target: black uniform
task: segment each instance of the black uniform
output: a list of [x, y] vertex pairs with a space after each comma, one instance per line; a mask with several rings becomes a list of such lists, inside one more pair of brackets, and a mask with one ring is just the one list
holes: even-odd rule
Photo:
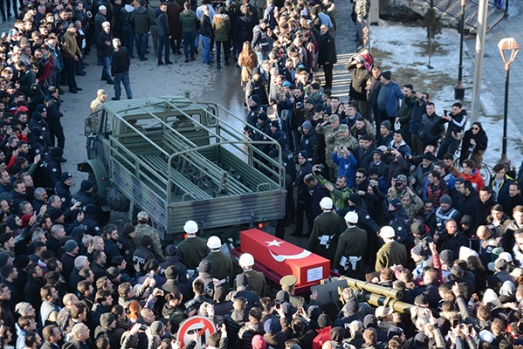
[[55, 145], [55, 137], [56, 139], [57, 145], [63, 152], [65, 142], [65, 138], [61, 122], [61, 118], [63, 114], [60, 110], [60, 104], [59, 99], [54, 98], [53, 96], [47, 96], [45, 104], [47, 108], [47, 116], [46, 120], [49, 126], [50, 145], [53, 146]]

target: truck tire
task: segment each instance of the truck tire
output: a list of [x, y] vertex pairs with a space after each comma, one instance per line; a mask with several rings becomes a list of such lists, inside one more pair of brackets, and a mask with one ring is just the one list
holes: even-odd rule
[[108, 223], [110, 219], [110, 211], [108, 212], [104, 211], [101, 206], [102, 204], [100, 198], [98, 194], [98, 188], [95, 175], [94, 174], [92, 170], [90, 169], [88, 173], [88, 180], [94, 184], [92, 199], [95, 204], [97, 208], [97, 211], [96, 218], [99, 224], [102, 226]]
[[116, 187], [110, 187], [107, 192], [107, 198], [106, 198], [108, 206], [114, 211], [121, 212], [125, 212], [123, 213], [129, 212], [130, 206], [130, 202], [124, 195], [120, 193]]

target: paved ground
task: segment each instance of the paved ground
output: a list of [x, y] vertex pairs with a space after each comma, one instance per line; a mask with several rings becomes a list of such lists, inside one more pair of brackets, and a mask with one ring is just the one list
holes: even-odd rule
[[[509, 16], [487, 32], [485, 43], [485, 50], [483, 70], [483, 83], [485, 88], [482, 91], [483, 115], [488, 116], [503, 115], [505, 86], [505, 74], [504, 65], [497, 46], [499, 41], [503, 38], [514, 37], [519, 44], [523, 46], [523, 14], [519, 12], [521, 5], [513, 1], [509, 8]], [[519, 132], [523, 132], [523, 89], [520, 88], [523, 81], [523, 54], [520, 52], [511, 67], [510, 76], [509, 101], [508, 113], [510, 122], [514, 124]], [[475, 48], [476, 40], [475, 36], [470, 36], [465, 42], [469, 52], [475, 53]], [[493, 97], [494, 103], [488, 102]], [[470, 95], [472, 92], [466, 91]]]

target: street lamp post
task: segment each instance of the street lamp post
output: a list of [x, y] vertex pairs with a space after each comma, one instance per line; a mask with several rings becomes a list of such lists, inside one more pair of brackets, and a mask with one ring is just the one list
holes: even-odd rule
[[498, 46], [500, 53], [504, 63], [505, 71], [505, 87], [504, 110], [503, 139], [502, 140], [502, 152], [501, 163], [508, 163], [507, 154], [507, 134], [508, 112], [509, 81], [509, 75], [511, 63], [514, 61], [519, 50], [519, 46], [514, 38], [504, 38], [499, 41]]
[[463, 65], [463, 53], [464, 37], [465, 15], [465, 10], [466, 0], [461, 0], [462, 13], [461, 14], [460, 37], [460, 48], [459, 57], [458, 78], [457, 85], [455, 88], [455, 100], [464, 100], [464, 89], [462, 81]]

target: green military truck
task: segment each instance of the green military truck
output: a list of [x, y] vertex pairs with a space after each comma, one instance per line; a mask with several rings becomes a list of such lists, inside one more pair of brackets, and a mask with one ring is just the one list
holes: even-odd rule
[[260, 144], [269, 144], [281, 150], [280, 145], [268, 135], [264, 141], [252, 142], [243, 135], [243, 128], [252, 126], [217, 104], [195, 102], [185, 97], [173, 96], [139, 99], [106, 102], [100, 111], [92, 114], [86, 119], [85, 132], [87, 139], [87, 160], [77, 166], [80, 171], [87, 172], [96, 184], [96, 198], [105, 211], [130, 211], [145, 210], [164, 241], [170, 241], [179, 233], [183, 232], [183, 224], [190, 219], [195, 220], [203, 230], [251, 224], [282, 218], [285, 211], [284, 169], [281, 159], [272, 159], [256, 147]]

